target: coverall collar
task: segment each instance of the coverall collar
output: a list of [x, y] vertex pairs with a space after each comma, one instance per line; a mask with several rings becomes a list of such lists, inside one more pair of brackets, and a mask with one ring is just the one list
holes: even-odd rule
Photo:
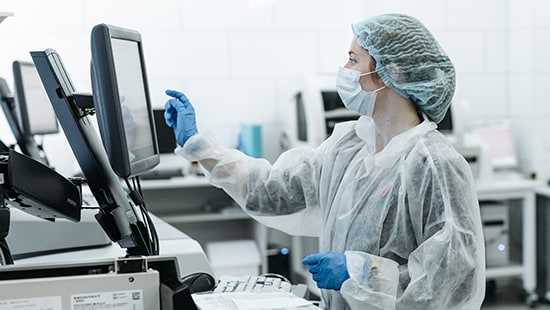
[[[374, 164], [384, 168], [391, 167], [398, 159], [403, 154], [403, 150], [408, 149], [417, 142], [420, 137], [424, 136], [427, 132], [435, 130], [438, 126], [433, 122], [431, 121], [423, 114], [423, 122], [412, 128], [392, 138], [383, 150], [376, 154], [374, 154]], [[356, 134], [365, 142], [369, 154], [373, 154], [375, 151], [375, 128], [373, 119], [369, 117], [361, 116], [357, 122], [356, 129]]]

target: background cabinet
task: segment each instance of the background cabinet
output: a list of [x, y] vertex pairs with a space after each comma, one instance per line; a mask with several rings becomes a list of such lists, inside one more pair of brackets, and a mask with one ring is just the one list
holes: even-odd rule
[[205, 251], [209, 242], [241, 240], [251, 239], [256, 241], [260, 256], [260, 273], [268, 272], [267, 262], [268, 246], [268, 227], [258, 223], [245, 214], [241, 209], [224, 191], [209, 184], [206, 177], [194, 176], [185, 176], [185, 177], [157, 180], [142, 180], [141, 184], [144, 198], [147, 203], [149, 211], [177, 228], [199, 242]]
[[488, 280], [504, 277], [521, 276], [523, 283], [523, 287], [526, 294], [526, 302], [531, 305], [539, 298], [535, 291], [537, 283], [536, 248], [537, 233], [536, 235], [536, 191], [538, 184], [536, 181], [524, 178], [518, 174], [500, 174], [496, 173], [490, 181], [478, 182], [476, 186], [479, 200], [482, 207], [484, 201], [505, 201], [509, 207], [511, 229], [509, 231], [510, 239], [515, 238], [520, 244], [520, 248], [509, 248], [511, 261], [510, 264], [499, 266], [491, 266], [487, 267], [486, 275]]

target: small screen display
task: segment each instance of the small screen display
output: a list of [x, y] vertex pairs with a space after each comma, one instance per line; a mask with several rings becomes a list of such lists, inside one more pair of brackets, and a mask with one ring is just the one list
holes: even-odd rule
[[[22, 85], [20, 85], [23, 89], [26, 106], [28, 122], [30, 129], [30, 133], [25, 133], [30, 135], [39, 134], [58, 132], [57, 119], [55, 113], [36, 69], [34, 65], [22, 65], [20, 68], [21, 71]], [[20, 102], [23, 98], [19, 98]]]
[[118, 39], [112, 39], [112, 47], [119, 95], [121, 106], [121, 113], [123, 120], [130, 161], [132, 163], [148, 158], [155, 155], [154, 143], [148, 111], [147, 99], [145, 91], [145, 84], [143, 78], [139, 51], [137, 42]]

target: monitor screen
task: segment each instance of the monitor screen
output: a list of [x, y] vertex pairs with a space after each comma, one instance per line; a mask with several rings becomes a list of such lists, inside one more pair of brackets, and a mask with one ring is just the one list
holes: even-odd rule
[[99, 212], [95, 217], [111, 240], [116, 242], [130, 254], [149, 255], [154, 253], [150, 240], [150, 236], [145, 228], [143, 216], [140, 216], [138, 205], [129, 196], [118, 177], [109, 164], [109, 160], [98, 136], [92, 120], [88, 105], [77, 101], [84, 97], [77, 93], [73, 84], [57, 52], [51, 48], [44, 51], [32, 51], [31, 55], [41, 78], [42, 82], [69, 143], [90, 189], [99, 206]]
[[453, 132], [453, 118], [452, 111], [451, 107], [449, 107], [444, 117], [438, 124], [438, 130], [443, 133], [448, 134], [452, 134]]
[[175, 135], [173, 129], [167, 125], [166, 125], [164, 117], [164, 109], [153, 109], [155, 125], [156, 130], [158, 147], [161, 154], [174, 154], [174, 151], [177, 146]]
[[17, 109], [15, 102], [7, 83], [3, 78], [0, 78], [0, 98], [1, 96], [0, 104], [13, 135], [21, 152], [22, 153], [46, 165], [50, 165], [46, 155], [41, 146], [35, 140], [33, 135], [24, 134], [18, 122]]
[[30, 62], [14, 61], [13, 66], [15, 97], [15, 103], [19, 125], [23, 135], [29, 136], [45, 134], [58, 133], [59, 131], [56, 115], [50, 103], [34, 64]]
[[159, 153], [155, 129], [153, 112], [151, 106], [141, 40], [141, 35], [136, 31], [104, 24], [93, 27], [91, 44], [92, 54], [92, 81], [94, 97], [94, 105], [96, 109], [99, 127], [103, 142], [113, 169], [119, 176], [125, 178], [138, 175], [155, 167], [159, 162]]

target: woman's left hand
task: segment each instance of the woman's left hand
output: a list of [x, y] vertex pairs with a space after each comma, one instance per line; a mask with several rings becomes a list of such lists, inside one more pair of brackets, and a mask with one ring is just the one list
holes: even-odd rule
[[302, 261], [303, 265], [309, 265], [309, 271], [316, 282], [318, 287], [324, 289], [340, 290], [344, 281], [350, 278], [346, 265], [346, 259], [345, 254], [333, 252], [327, 252], [325, 253], [312, 254], [305, 257]]

